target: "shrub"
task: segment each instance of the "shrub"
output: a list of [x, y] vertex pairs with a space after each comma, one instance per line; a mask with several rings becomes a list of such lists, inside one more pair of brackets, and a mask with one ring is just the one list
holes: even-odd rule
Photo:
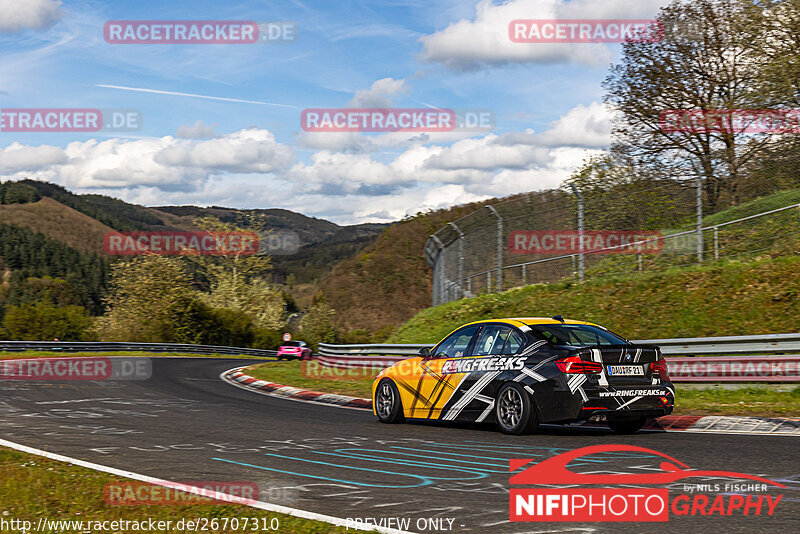
[[73, 305], [58, 307], [45, 301], [31, 304], [21, 304], [17, 306], [8, 306], [3, 320], [4, 336], [9, 339], [24, 341], [45, 341], [57, 338], [63, 341], [91, 341], [94, 337], [92, 331], [92, 319], [88, 312], [85, 308]]

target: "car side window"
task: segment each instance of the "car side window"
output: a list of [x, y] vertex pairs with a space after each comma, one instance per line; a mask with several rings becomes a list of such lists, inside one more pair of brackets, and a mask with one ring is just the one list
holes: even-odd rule
[[502, 350], [502, 355], [511, 355], [516, 354], [520, 351], [524, 344], [524, 338], [521, 334], [516, 331], [512, 330]]
[[478, 330], [479, 326], [473, 325], [459, 330], [451, 335], [442, 342], [436, 350], [436, 357], [460, 357], [464, 355], [473, 337]]
[[472, 356], [500, 355], [506, 339], [511, 331], [510, 327], [499, 325], [486, 325], [481, 332], [475, 345]]

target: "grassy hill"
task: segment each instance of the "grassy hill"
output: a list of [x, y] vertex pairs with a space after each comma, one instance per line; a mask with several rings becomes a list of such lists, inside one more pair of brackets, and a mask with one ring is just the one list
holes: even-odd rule
[[165, 206], [153, 208], [132, 204], [110, 197], [92, 194], [77, 195], [56, 184], [31, 180], [22, 180], [18, 182], [0, 182], [0, 224], [8, 224], [25, 228], [84, 253], [103, 254], [103, 236], [110, 231], [144, 231], [195, 230], [194, 219], [210, 215], [223, 221], [246, 225], [245, 210], [258, 214], [266, 229], [294, 231], [298, 234], [302, 247], [298, 253], [290, 256], [274, 256], [275, 278], [280, 282], [292, 273], [298, 281], [315, 282], [327, 273], [335, 262], [351, 256], [375, 239], [387, 225], [369, 224], [341, 226], [332, 222], [281, 209], [238, 210], [233, 208], [185, 206]]
[[103, 252], [103, 239], [105, 234], [113, 229], [99, 221], [66, 205], [60, 203], [50, 197], [45, 197], [35, 203], [0, 205], [0, 223], [24, 227], [43, 234], [54, 240], [59, 241], [79, 251], [99, 254]]
[[[748, 262], [731, 261], [704, 267], [677, 268], [662, 272], [586, 281], [580, 285], [570, 282], [522, 287], [495, 294], [452, 302], [424, 310], [400, 327], [388, 341], [400, 343], [434, 343], [458, 326], [467, 322], [494, 317], [552, 316], [559, 314], [569, 318], [587, 320], [601, 324], [631, 339], [784, 333], [800, 331], [800, 255], [773, 258], [768, 256]], [[800, 241], [795, 241], [795, 254], [800, 254]]]

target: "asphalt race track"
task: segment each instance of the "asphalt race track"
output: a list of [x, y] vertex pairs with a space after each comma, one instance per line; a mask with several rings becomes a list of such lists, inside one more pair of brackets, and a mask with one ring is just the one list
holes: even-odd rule
[[[800, 532], [800, 464], [797, 437], [648, 432], [620, 437], [604, 430], [548, 427], [536, 435], [520, 437], [502, 435], [489, 427], [446, 426], [429, 424], [381, 425], [370, 412], [277, 399], [240, 389], [218, 379], [222, 371], [256, 362], [252, 360], [194, 358], [155, 358], [152, 378], [141, 381], [72, 381], [50, 382], [0, 381], [0, 434], [6, 440], [115, 468], [176, 481], [254, 481], [260, 486], [260, 500], [342, 518], [412, 518], [410, 531], [447, 531], [418, 529], [430, 518], [451, 519], [454, 532], [788, 532]], [[509, 460], [516, 458], [547, 458], [565, 451], [596, 444], [627, 444], [656, 449], [697, 469], [734, 471], [758, 475], [784, 483], [788, 488], [768, 490], [770, 495], [784, 495], [773, 516], [671, 516], [669, 523], [509, 523]], [[657, 473], [660, 460], [653, 456], [629, 453], [609, 454], [570, 465], [575, 472]], [[685, 484], [732, 482], [699, 478], [677, 482], [670, 486], [671, 495], [682, 491]]]

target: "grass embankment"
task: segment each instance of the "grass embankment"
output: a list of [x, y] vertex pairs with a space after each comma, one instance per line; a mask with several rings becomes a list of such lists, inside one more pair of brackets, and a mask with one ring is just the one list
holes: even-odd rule
[[[363, 372], [359, 369], [334, 371], [342, 378], [333, 378], [335, 372], [320, 366], [315, 362], [305, 362], [289, 361], [291, 362], [273, 362], [256, 365], [245, 370], [246, 373], [254, 377], [271, 382], [310, 390], [334, 393], [362, 398], [371, 398], [371, 385], [374, 377], [380, 371], [376, 369], [370, 369]], [[352, 376], [346, 376], [346, 372]]]
[[241, 355], [203, 354], [160, 352], [113, 351], [111, 352], [70, 352], [48, 351], [26, 351], [22, 352], [0, 352], [0, 360], [5, 359], [51, 358], [58, 357], [62, 358], [71, 357], [159, 357], [226, 358], [249, 359], [265, 359], [261, 356]]
[[467, 322], [495, 317], [551, 316], [559, 314], [569, 318], [587, 320], [601, 324], [631, 339], [642, 339], [800, 332], [800, 255], [745, 262], [732, 261], [705, 267], [676, 268], [668, 271], [586, 281], [582, 284], [567, 282], [523, 287], [448, 303], [423, 310], [399, 328], [388, 341], [395, 343], [435, 343], [455, 328]]
[[[258, 518], [259, 526], [265, 517], [267, 527], [275, 517], [280, 528], [272, 532], [300, 534], [333, 533], [339, 534], [359, 532], [321, 522], [297, 518], [288, 515], [266, 512], [245, 506], [219, 504], [160, 506], [129, 506], [108, 504], [103, 497], [104, 486], [111, 483], [128, 481], [119, 477], [13, 450], [0, 447], [0, 495], [2, 499], [0, 519], [8, 521], [13, 519], [31, 521], [35, 528], [40, 518], [52, 520], [112, 521], [119, 520], [140, 521], [150, 519], [157, 521], [172, 521], [173, 528], [181, 520], [239, 518], [240, 524], [239, 529], [210, 529], [203, 532], [224, 533], [242, 532], [241, 523], [245, 518]], [[113, 532], [113, 530], [96, 530], [92, 527], [85, 526], [81, 529], [45, 529], [40, 532]], [[194, 532], [194, 530], [176, 530], [172, 528], [169, 532]], [[154, 532], [145, 527], [141, 532]], [[258, 532], [253, 529], [246, 529], [247, 532]]]
[[731, 390], [719, 388], [707, 389], [690, 389], [682, 390], [678, 384], [675, 415], [729, 415], [791, 417], [800, 417], [800, 386], [788, 391], [778, 391], [761, 386]]
[[[791, 417], [800, 415], [800, 387], [787, 391], [777, 391], [763, 386], [734, 389], [711, 388], [705, 389], [683, 389], [678, 385], [677, 401], [674, 415], [738, 415]], [[244, 370], [250, 375], [263, 380], [320, 392], [334, 393], [364, 398], [371, 398], [371, 386], [373, 377], [353, 377], [337, 380], [326, 378], [321, 373], [317, 379], [302, 368], [299, 362], [276, 362], [257, 365]]]

